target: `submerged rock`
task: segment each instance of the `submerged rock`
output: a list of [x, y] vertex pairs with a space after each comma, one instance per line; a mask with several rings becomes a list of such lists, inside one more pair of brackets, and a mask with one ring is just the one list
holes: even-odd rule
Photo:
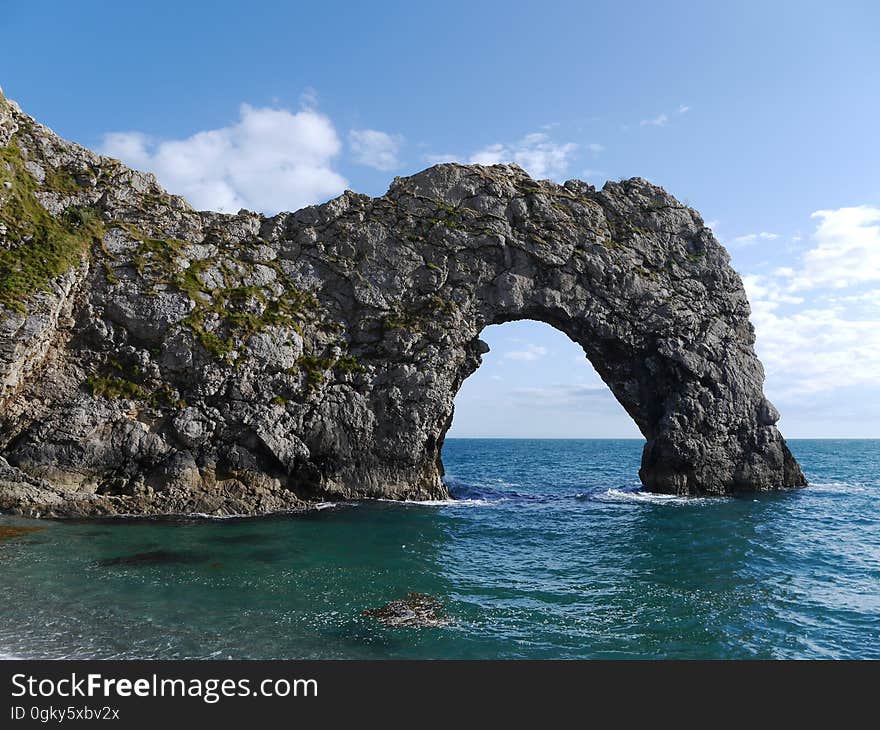
[[600, 191], [581, 181], [534, 181], [518, 166], [440, 165], [395, 182], [377, 199], [348, 191], [328, 203], [270, 217], [242, 210], [235, 215], [195, 211], [146, 175], [60, 139], [0, 95], [0, 181], [0, 281], [0, 510], [43, 516], [189, 513], [232, 515], [298, 509], [323, 501], [371, 498], [445, 499], [441, 451], [457, 391], [488, 349], [478, 336], [487, 325], [528, 318], [546, 322], [575, 340], [646, 438], [640, 476], [646, 489], [677, 494], [714, 494], [804, 485], [805, 479], [775, 425], [780, 415], [762, 393], [764, 374], [753, 348], [754, 334], [743, 284], [700, 214], [640, 177], [606, 184]]
[[154, 550], [117, 557], [99, 560], [96, 564], [102, 567], [125, 566], [150, 566], [176, 564], [189, 564], [205, 562], [206, 558], [203, 554], [166, 550]]
[[46, 528], [30, 526], [6, 525], [0, 525], [0, 542], [4, 542], [10, 540], [39, 531]]
[[443, 606], [437, 599], [429, 595], [416, 592], [409, 592], [404, 599], [393, 600], [379, 608], [367, 609], [362, 612], [363, 616], [374, 619], [389, 627], [440, 627], [449, 624], [449, 619], [444, 615]]

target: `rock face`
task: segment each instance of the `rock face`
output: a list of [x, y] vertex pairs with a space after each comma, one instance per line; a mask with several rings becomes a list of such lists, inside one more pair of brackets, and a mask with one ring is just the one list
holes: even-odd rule
[[379, 608], [367, 609], [362, 612], [363, 616], [373, 619], [390, 628], [404, 627], [415, 628], [440, 627], [448, 625], [451, 621], [446, 617], [442, 604], [432, 596], [416, 592], [410, 592], [404, 598], [393, 600]]
[[254, 513], [299, 508], [317, 501], [362, 498], [441, 498], [447, 495], [440, 456], [457, 391], [488, 349], [478, 337], [484, 326], [527, 318], [546, 322], [575, 340], [647, 439], [639, 477], [647, 489], [682, 494], [722, 493], [804, 485], [804, 477], [775, 426], [779, 412], [762, 396], [763, 370], [754, 353], [747, 297], [726, 253], [695, 211], [639, 177], [595, 189], [582, 182], [533, 181], [517, 166], [438, 165], [409, 178], [398, 178], [379, 199], [348, 192], [323, 205], [268, 217], [245, 211], [231, 216], [197, 211], [160, 188], [154, 178], [61, 140], [0, 96], [0, 510], [35, 515], [203, 512], [213, 514]]

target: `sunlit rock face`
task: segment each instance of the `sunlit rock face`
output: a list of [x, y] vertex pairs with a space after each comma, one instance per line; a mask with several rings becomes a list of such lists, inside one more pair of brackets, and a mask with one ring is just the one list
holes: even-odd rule
[[595, 189], [584, 182], [534, 181], [517, 166], [438, 165], [411, 177], [397, 179], [379, 199], [348, 192], [326, 204], [268, 217], [242, 210], [236, 216], [197, 211], [160, 188], [154, 178], [61, 140], [0, 97], [0, 510], [45, 515], [193, 513], [246, 514], [301, 508], [317, 501], [370, 498], [445, 498], [440, 453], [457, 391], [488, 349], [478, 336], [487, 325], [528, 318], [548, 323], [574, 339], [646, 438], [640, 477], [647, 489], [678, 494], [712, 494], [801, 486], [805, 479], [775, 425], [780, 415], [765, 398], [746, 296], [727, 254], [695, 211], [639, 177]]

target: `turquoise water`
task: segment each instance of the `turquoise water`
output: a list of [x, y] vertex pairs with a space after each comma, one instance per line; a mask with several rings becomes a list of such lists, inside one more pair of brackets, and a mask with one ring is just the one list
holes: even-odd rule
[[[525, 441], [452, 439], [444, 446], [444, 459], [456, 502], [430, 505], [379, 503], [336, 506], [303, 515], [243, 520], [79, 522], [38, 522], [0, 516], [0, 525], [30, 525], [45, 528], [0, 543], [0, 654], [26, 657], [181, 658], [880, 658], [880, 441], [794, 441], [789, 443], [813, 485], [805, 490], [753, 497], [688, 499], [648, 495], [638, 491], [637, 472], [642, 442], [619, 440]], [[431, 628], [387, 628], [360, 613], [415, 591], [432, 595], [444, 603], [449, 625]]]

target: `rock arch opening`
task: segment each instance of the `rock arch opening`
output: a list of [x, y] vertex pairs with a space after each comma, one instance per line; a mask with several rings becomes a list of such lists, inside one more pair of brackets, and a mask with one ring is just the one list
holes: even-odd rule
[[479, 335], [488, 348], [478, 369], [465, 379], [456, 395], [453, 419], [445, 438], [578, 439], [644, 439], [633, 420], [616, 400], [587, 357], [583, 348], [560, 331], [545, 323], [527, 319], [487, 326]]

